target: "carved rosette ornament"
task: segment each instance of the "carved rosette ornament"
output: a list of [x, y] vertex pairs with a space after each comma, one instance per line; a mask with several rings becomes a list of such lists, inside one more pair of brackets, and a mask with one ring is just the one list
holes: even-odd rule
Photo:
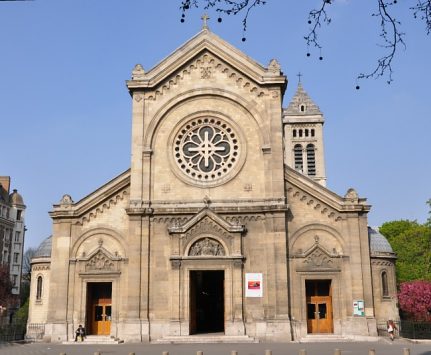
[[222, 245], [217, 241], [211, 238], [204, 238], [195, 242], [191, 247], [189, 251], [189, 256], [225, 256], [225, 251]]

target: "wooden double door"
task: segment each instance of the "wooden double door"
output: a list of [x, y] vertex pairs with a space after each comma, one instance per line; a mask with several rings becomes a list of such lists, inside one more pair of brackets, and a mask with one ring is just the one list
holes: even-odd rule
[[87, 296], [87, 334], [98, 335], [110, 335], [112, 314], [112, 283], [102, 282], [96, 282], [94, 283], [88, 283]]
[[331, 280], [306, 280], [306, 300], [307, 322], [307, 329], [308, 333], [333, 333], [333, 320], [332, 303]]

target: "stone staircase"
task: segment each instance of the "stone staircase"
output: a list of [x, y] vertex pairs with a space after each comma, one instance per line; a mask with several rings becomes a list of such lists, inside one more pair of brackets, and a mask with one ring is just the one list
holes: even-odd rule
[[75, 342], [74, 340], [68, 341], [63, 342], [63, 344], [72, 345], [86, 344], [84, 345], [92, 344], [116, 344], [123, 343], [123, 341], [117, 338], [111, 336], [95, 335], [87, 335], [82, 342], [80, 341]]
[[203, 334], [199, 335], [177, 336], [166, 336], [153, 342], [159, 344], [175, 344], [206, 343], [258, 343], [258, 340], [255, 339], [246, 335], [235, 336], [231, 336], [222, 334]]

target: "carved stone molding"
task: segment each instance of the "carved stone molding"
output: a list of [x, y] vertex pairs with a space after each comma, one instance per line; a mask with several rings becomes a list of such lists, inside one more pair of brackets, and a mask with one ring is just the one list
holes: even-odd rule
[[394, 265], [394, 263], [390, 261], [386, 260], [376, 259], [371, 259], [371, 264], [374, 266], [388, 266], [393, 267]]
[[50, 265], [36, 265], [32, 267], [33, 271], [45, 271], [50, 270]]
[[126, 189], [122, 191], [111, 197], [110, 198], [91, 210], [91, 211], [87, 213], [75, 223], [78, 225], [82, 225], [81, 226], [87, 223], [91, 220], [95, 218], [99, 215], [104, 213], [107, 210], [116, 205], [121, 201], [124, 200], [125, 197], [129, 195], [129, 191], [130, 190]]
[[321, 211], [321, 214], [325, 215], [330, 219], [334, 220], [336, 222], [341, 220], [342, 218], [340, 214], [329, 206], [315, 200], [313, 196], [311, 196], [303, 191], [299, 189], [289, 186], [287, 189], [290, 198], [294, 198], [304, 203], [311, 208], [317, 211]]
[[[210, 52], [205, 52], [195, 60], [179, 72], [176, 72], [160, 85], [158, 89], [152, 92], [146, 94], [146, 100], [153, 101], [162, 96], [172, 88], [180, 84], [187, 76], [191, 75], [194, 71], [199, 70], [201, 79], [208, 79], [213, 77], [216, 72], [223, 74], [233, 82], [246, 93], [253, 93], [256, 97], [260, 97], [264, 96], [267, 90], [260, 87], [253, 81], [224, 62], [215, 57]], [[277, 69], [274, 65], [270, 68]]]
[[188, 255], [191, 256], [225, 256], [226, 254], [223, 246], [219, 242], [214, 239], [206, 237], [198, 240], [190, 247]]
[[342, 255], [338, 254], [335, 248], [331, 251], [326, 250], [323, 246], [320, 245], [320, 237], [316, 235], [315, 238], [315, 244], [303, 253], [302, 249], [298, 249], [290, 258], [300, 261], [296, 265], [296, 271], [340, 271], [340, 262]]
[[85, 267], [85, 271], [114, 271], [114, 264], [113, 260], [109, 258], [100, 250], [91, 258], [91, 259], [86, 262]]

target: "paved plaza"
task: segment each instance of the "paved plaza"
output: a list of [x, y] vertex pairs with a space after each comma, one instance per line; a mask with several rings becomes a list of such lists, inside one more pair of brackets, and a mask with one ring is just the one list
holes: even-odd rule
[[375, 342], [348, 342], [336, 343], [332, 342], [310, 343], [268, 343], [246, 344], [135, 344], [100, 345], [67, 345], [44, 343], [20, 344], [0, 344], [0, 355], [59, 355], [63, 353], [70, 355], [93, 355], [98, 352], [102, 355], [128, 355], [133, 352], [137, 355], [162, 355], [163, 351], [168, 351], [170, 355], [196, 355], [196, 351], [203, 351], [203, 355], [230, 355], [233, 350], [237, 351], [239, 355], [265, 355], [265, 350], [271, 350], [273, 355], [299, 355], [302, 348], [306, 350], [306, 355], [333, 355], [336, 349], [341, 349], [341, 355], [369, 355], [369, 349], [375, 349], [375, 355], [404, 355], [404, 348], [410, 349], [410, 355], [431, 355], [431, 341], [425, 341], [418, 344], [406, 340], [398, 339], [392, 343], [385, 339]]

